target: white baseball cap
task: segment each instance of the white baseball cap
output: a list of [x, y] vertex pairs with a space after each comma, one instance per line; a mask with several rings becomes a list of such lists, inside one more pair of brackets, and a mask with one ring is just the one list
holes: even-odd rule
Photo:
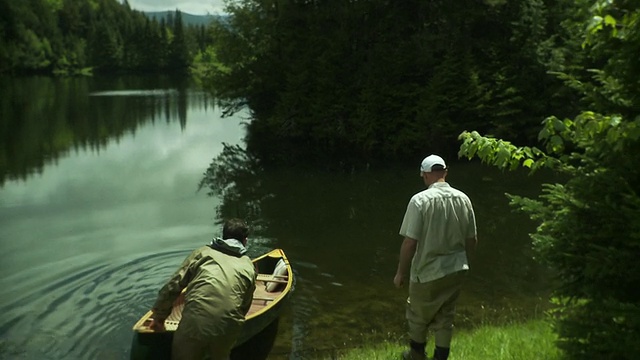
[[[428, 156], [422, 161], [420, 169], [421, 173], [424, 172], [432, 172], [432, 170], [442, 170], [446, 169], [446, 165], [445, 161], [439, 156], [433, 154]], [[442, 169], [437, 168], [433, 169], [434, 165], [438, 165], [442, 167]]]

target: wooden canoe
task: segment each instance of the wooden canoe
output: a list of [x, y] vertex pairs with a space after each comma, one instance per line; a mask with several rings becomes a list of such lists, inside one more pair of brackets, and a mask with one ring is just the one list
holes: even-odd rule
[[[267, 356], [273, 343], [277, 329], [277, 321], [283, 307], [288, 301], [293, 289], [294, 278], [291, 266], [283, 250], [275, 249], [252, 260], [258, 273], [252, 304], [246, 316], [241, 335], [235, 345], [231, 358], [236, 359], [246, 358], [246, 351], [252, 351], [251, 358], [259, 359]], [[165, 321], [165, 331], [161, 332], [154, 331], [149, 327], [152, 321], [153, 312], [149, 311], [137, 321], [133, 327], [134, 335], [130, 356], [131, 360], [154, 359], [170, 359], [172, 337], [179, 324], [184, 306], [184, 291], [174, 303], [172, 311]], [[256, 354], [258, 350], [265, 354]]]

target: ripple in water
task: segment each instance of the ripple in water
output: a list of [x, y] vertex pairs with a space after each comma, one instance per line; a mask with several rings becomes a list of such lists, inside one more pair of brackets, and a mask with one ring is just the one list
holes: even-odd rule
[[171, 275], [189, 251], [171, 251], [141, 257], [120, 264], [101, 264], [80, 270], [71, 275], [51, 281], [30, 293], [18, 296], [0, 309], [6, 317], [1, 326], [0, 358], [5, 359], [19, 358], [24, 359], [128, 359], [132, 333], [131, 328], [138, 318], [147, 311], [152, 304], [159, 288]]

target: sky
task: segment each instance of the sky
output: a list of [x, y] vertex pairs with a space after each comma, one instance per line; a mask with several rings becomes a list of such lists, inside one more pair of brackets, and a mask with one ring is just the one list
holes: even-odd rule
[[195, 15], [204, 15], [208, 14], [215, 15], [223, 13], [224, 4], [223, 0], [127, 0], [132, 8], [141, 11], [164, 11], [168, 10], [173, 11], [177, 9], [184, 13], [187, 13]]

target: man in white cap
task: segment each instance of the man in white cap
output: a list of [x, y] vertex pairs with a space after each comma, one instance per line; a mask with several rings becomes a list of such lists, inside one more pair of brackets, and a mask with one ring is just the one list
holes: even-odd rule
[[427, 188], [413, 196], [409, 203], [399, 232], [404, 238], [401, 248], [398, 267], [394, 280], [395, 287], [401, 288], [409, 280], [409, 297], [407, 301], [406, 314], [409, 330], [410, 348], [402, 353], [403, 359], [427, 359], [425, 352], [428, 330], [434, 331], [435, 337], [434, 360], [447, 360], [449, 356], [456, 302], [459, 296], [465, 274], [469, 268], [469, 258], [477, 242], [475, 216], [471, 202], [467, 195], [449, 185], [445, 180], [448, 170], [444, 160], [440, 156], [430, 155], [421, 162], [420, 174]]

